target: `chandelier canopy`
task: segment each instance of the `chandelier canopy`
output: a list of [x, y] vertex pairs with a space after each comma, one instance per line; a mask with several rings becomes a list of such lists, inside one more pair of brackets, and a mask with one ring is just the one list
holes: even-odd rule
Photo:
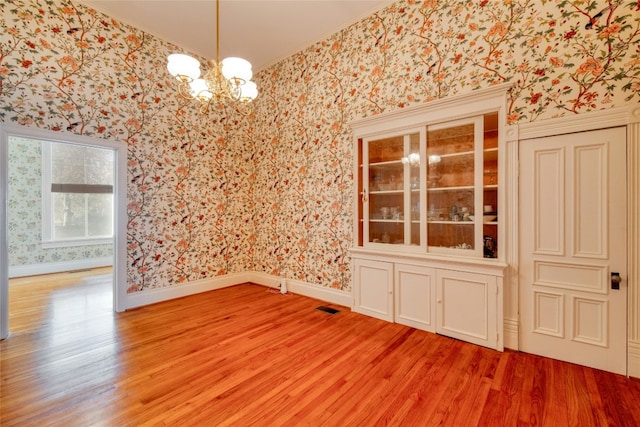
[[183, 54], [169, 54], [167, 67], [171, 75], [179, 81], [178, 92], [183, 98], [198, 100], [200, 104], [200, 111], [204, 113], [209, 109], [211, 104], [220, 104], [230, 101], [236, 103], [238, 110], [245, 113], [249, 111], [249, 103], [257, 97], [258, 93], [256, 84], [252, 81], [252, 67], [250, 62], [241, 58], [229, 57], [220, 62], [219, 33], [219, 0], [216, 0], [216, 59], [210, 61], [210, 68], [201, 79], [200, 61], [190, 56]]

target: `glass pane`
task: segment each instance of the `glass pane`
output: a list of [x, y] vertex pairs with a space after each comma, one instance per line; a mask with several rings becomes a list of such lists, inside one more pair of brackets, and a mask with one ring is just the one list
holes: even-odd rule
[[419, 189], [412, 189], [411, 196], [411, 210], [410, 214], [411, 230], [411, 238], [410, 245], [421, 245], [420, 220], [420, 196]]
[[404, 140], [403, 136], [370, 141], [368, 146], [369, 156], [369, 175], [370, 191], [395, 191], [403, 189], [403, 166], [401, 160], [404, 155]]
[[428, 241], [428, 246], [433, 247], [452, 248], [466, 250], [474, 250], [476, 246], [475, 223], [475, 127], [474, 123], [467, 123], [446, 128], [427, 129], [427, 147], [428, 159], [427, 182], [428, 189], [427, 212], [428, 225], [427, 229]]
[[420, 133], [413, 133], [367, 141], [368, 180], [369, 184], [368, 193], [368, 242], [392, 244], [420, 244], [420, 230], [419, 219], [416, 226], [410, 225], [411, 217], [409, 211], [408, 197], [417, 197], [416, 203], [420, 204], [419, 193], [420, 161]]
[[484, 115], [484, 131], [483, 184], [484, 188], [483, 193], [483, 256], [486, 258], [497, 258], [498, 226], [498, 158], [498, 118], [496, 113]]
[[429, 187], [445, 187], [472, 186], [474, 182], [474, 124], [466, 124], [449, 128], [431, 130], [427, 131], [428, 175], [427, 179]]
[[370, 191], [402, 191], [403, 187], [403, 176], [402, 165], [399, 160], [394, 164], [378, 164], [370, 165], [369, 172]]
[[474, 226], [472, 222], [461, 222], [455, 225], [439, 222], [429, 222], [428, 226], [429, 246], [438, 247], [474, 250]]
[[52, 183], [77, 184], [102, 184], [109, 185], [113, 183], [113, 150], [60, 143], [51, 143], [52, 179]]
[[447, 190], [439, 191], [432, 191], [428, 193], [428, 197], [429, 209], [427, 214], [430, 221], [449, 221], [453, 222], [470, 221], [474, 215], [474, 190], [471, 188], [454, 191]]
[[385, 222], [375, 221], [369, 226], [369, 242], [393, 244], [404, 244], [404, 226], [402, 222], [394, 221], [383, 221]]
[[113, 234], [113, 194], [87, 194], [88, 218], [88, 237], [111, 237]]
[[474, 124], [471, 123], [457, 126], [427, 131], [427, 152], [428, 156], [436, 155], [443, 156], [450, 154], [457, 154], [467, 152], [473, 152], [474, 148]]
[[73, 193], [52, 193], [53, 211], [53, 229], [52, 236], [53, 240], [64, 239], [85, 238], [85, 195]]
[[105, 149], [100, 149], [89, 147], [85, 147], [85, 162], [86, 176], [85, 174], [86, 184], [113, 184], [113, 150]]
[[393, 244], [404, 241], [403, 230], [402, 210], [404, 197], [403, 190], [403, 164], [401, 160], [404, 155], [404, 136], [399, 136], [370, 141], [368, 142], [369, 165], [369, 242]]
[[408, 214], [408, 219], [411, 225], [411, 234], [409, 244], [418, 246], [421, 244], [420, 213], [420, 137], [420, 133], [415, 133], [410, 135], [410, 145], [408, 157], [409, 173], [410, 208], [411, 210]]
[[403, 243], [404, 233], [403, 192], [400, 190], [392, 192], [382, 192], [379, 194], [370, 194], [369, 203], [369, 241], [379, 243]]
[[109, 237], [113, 236], [113, 195], [109, 194], [52, 193], [53, 207], [53, 217], [54, 225], [52, 238], [56, 240], [63, 239], [71, 239]]
[[69, 144], [59, 143], [51, 143], [51, 174], [53, 183], [84, 183], [84, 162], [83, 147]]
[[373, 141], [369, 141], [369, 164], [375, 163], [393, 161], [399, 161], [404, 155], [404, 137], [401, 135], [395, 137], [387, 138]]

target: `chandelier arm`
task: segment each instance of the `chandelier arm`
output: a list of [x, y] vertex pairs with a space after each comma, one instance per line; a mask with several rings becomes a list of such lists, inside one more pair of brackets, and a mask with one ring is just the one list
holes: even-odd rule
[[208, 100], [200, 100], [200, 104], [199, 111], [200, 114], [206, 114], [209, 110], [210, 105], [213, 98], [209, 98]]
[[236, 110], [238, 112], [242, 115], [245, 116], [249, 115], [252, 111], [252, 106], [250, 102], [251, 101], [245, 101], [241, 100], [235, 104]]
[[189, 82], [190, 81], [184, 80], [178, 84], [178, 93], [182, 98], [187, 99], [193, 99], [193, 95], [191, 93], [191, 88], [189, 84]]

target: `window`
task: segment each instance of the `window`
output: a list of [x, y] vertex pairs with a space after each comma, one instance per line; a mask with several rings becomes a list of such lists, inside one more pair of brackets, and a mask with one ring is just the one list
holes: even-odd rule
[[114, 169], [113, 150], [65, 143], [42, 141], [43, 170], [43, 244], [48, 247], [107, 243], [113, 240], [113, 191]]

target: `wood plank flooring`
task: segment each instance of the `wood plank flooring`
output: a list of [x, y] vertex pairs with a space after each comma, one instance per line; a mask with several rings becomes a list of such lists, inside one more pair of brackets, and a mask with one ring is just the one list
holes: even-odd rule
[[[116, 314], [112, 312], [109, 269], [12, 280], [10, 287], [10, 338], [1, 342], [0, 426], [300, 426], [534, 426], [640, 426], [640, 381], [567, 363], [511, 351], [503, 353], [353, 313], [349, 309], [290, 294], [283, 295], [258, 285], [245, 284]], [[315, 309], [322, 304], [341, 310], [335, 316]]]

